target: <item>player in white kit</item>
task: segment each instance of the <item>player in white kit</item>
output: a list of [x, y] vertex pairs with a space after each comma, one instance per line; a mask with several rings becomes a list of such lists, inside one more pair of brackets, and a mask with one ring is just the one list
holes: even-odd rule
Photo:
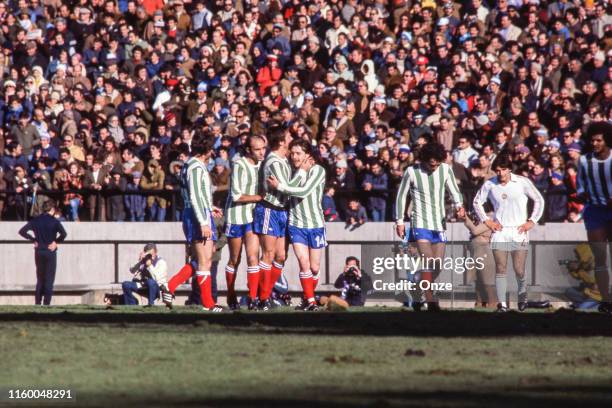
[[[522, 312], [527, 306], [527, 289], [525, 275], [525, 268], [528, 250], [529, 238], [529, 232], [537, 223], [543, 214], [544, 206], [544, 198], [529, 179], [512, 173], [512, 161], [508, 155], [500, 155], [494, 162], [492, 167], [497, 176], [485, 182], [474, 199], [474, 210], [483, 223], [492, 230], [491, 245], [496, 265], [496, 288], [498, 300], [498, 311], [503, 312], [509, 310], [506, 302], [507, 286], [506, 272], [509, 252], [511, 255], [518, 286], [518, 307]], [[489, 218], [484, 209], [484, 205], [488, 199], [492, 203], [494, 210], [493, 218]], [[531, 215], [527, 217], [527, 209], [528, 199], [533, 199], [534, 205]]]

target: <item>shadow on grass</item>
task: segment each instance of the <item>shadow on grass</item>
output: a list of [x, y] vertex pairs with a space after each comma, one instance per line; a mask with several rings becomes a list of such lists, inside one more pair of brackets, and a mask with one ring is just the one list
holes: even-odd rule
[[[118, 402], [134, 407], [147, 407], [159, 405], [170, 406], [203, 407], [252, 407], [256, 406], [305, 408], [334, 406], [342, 408], [365, 407], [482, 407], [537, 407], [574, 408], [578, 405], [592, 407], [609, 407], [612, 403], [612, 395], [609, 386], [583, 386], [555, 384], [550, 386], [518, 387], [483, 390], [467, 389], [463, 391], [393, 391], [359, 392], [331, 394], [324, 400], [298, 396], [292, 399], [285, 396], [277, 398], [190, 398], [162, 396], [149, 400], [131, 396], [106, 394], [102, 396], [90, 395], [79, 396], [77, 402], [103, 406]], [[307, 389], [303, 394], [308, 395]]]
[[335, 335], [409, 336], [434, 336], [449, 337], [462, 336], [466, 337], [524, 335], [612, 336], [612, 317], [594, 313], [582, 313], [570, 311], [558, 311], [554, 313], [514, 313], [498, 314], [473, 311], [447, 311], [436, 313], [421, 313], [394, 311], [353, 311], [349, 313], [334, 313], [330, 312], [312, 313], [299, 312], [295, 313], [226, 313], [216, 314], [200, 312], [158, 312], [151, 310], [142, 313], [117, 310], [82, 313], [65, 311], [38, 313], [0, 313], [0, 322], [58, 322], [84, 324], [110, 324], [135, 325], [146, 324], [211, 326], [218, 328], [228, 328], [248, 332], [278, 334], [295, 333], [311, 333]]

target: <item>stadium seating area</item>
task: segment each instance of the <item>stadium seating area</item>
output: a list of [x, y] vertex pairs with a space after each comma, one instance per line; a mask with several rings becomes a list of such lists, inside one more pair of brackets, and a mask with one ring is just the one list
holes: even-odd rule
[[450, 1], [376, 0], [319, 0], [314, 1], [226, 0], [99, 0], [72, 2], [62, 0], [0, 1], [0, 220], [23, 220], [39, 213], [41, 205], [49, 196], [59, 200], [66, 220], [124, 221], [179, 220], [182, 209], [177, 172], [189, 155], [193, 134], [200, 131], [215, 139], [215, 158], [209, 164], [215, 188], [215, 203], [223, 207], [232, 161], [240, 155], [247, 134], [268, 134], [277, 128], [313, 142], [327, 168], [328, 187], [325, 208], [327, 221], [346, 220], [348, 213], [363, 205], [371, 221], [391, 220], [394, 194], [405, 168], [417, 159], [419, 147], [431, 138], [444, 145], [467, 202], [484, 180], [492, 176], [491, 163], [502, 150], [513, 154], [516, 172], [530, 177], [539, 190], [546, 193], [546, 222], [580, 222], [582, 206], [575, 199], [576, 163], [585, 151], [584, 136], [590, 124], [612, 119], [611, 18], [607, 1], [481, 0]]

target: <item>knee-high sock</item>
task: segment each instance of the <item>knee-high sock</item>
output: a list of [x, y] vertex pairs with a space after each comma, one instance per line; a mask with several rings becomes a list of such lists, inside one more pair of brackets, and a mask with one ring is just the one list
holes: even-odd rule
[[196, 274], [198, 284], [200, 287], [202, 305], [207, 308], [214, 307], [215, 303], [212, 297], [212, 280], [210, 275], [210, 271], [197, 271]]
[[225, 273], [227, 285], [227, 296], [228, 302], [236, 301], [235, 284], [236, 276], [234, 268], [228, 265], [226, 265], [225, 269]]
[[[430, 270], [421, 270], [420, 275], [420, 281], [425, 281], [431, 283], [433, 282], [434, 271]], [[427, 302], [437, 302], [436, 294], [433, 290], [430, 289], [422, 291]]]
[[249, 292], [249, 298], [254, 299], [258, 296], [259, 277], [260, 273], [259, 266], [249, 266], [247, 269], [247, 280]]
[[502, 306], [507, 307], [506, 301], [507, 287], [507, 280], [506, 275], [498, 275], [497, 273], [495, 278], [496, 284], [496, 290], [498, 301], [498, 302], [502, 304]]
[[271, 273], [271, 265], [265, 263], [261, 261], [259, 263], [259, 273], [260, 277], [259, 284], [259, 294], [260, 300], [265, 300], [269, 298], [271, 292], [268, 289], [270, 285]]
[[314, 296], [313, 279], [312, 273], [309, 271], [303, 271], [299, 273], [299, 276], [304, 295], [304, 299], [309, 302], [314, 302], [315, 300]]
[[270, 296], [276, 283], [282, 274], [283, 269], [284, 265], [274, 261], [271, 268], [270, 279], [268, 287], [268, 296]]
[[522, 276], [516, 275], [516, 277], [518, 288], [518, 301], [521, 302], [526, 302], [527, 300], [527, 287], [526, 280], [524, 275]]
[[174, 294], [177, 287], [187, 281], [193, 274], [193, 268], [191, 264], [187, 263], [180, 269], [178, 273], [173, 276], [168, 282], [168, 288], [171, 293]]
[[313, 294], [316, 289], [319, 282], [319, 273], [312, 275], [313, 287]]

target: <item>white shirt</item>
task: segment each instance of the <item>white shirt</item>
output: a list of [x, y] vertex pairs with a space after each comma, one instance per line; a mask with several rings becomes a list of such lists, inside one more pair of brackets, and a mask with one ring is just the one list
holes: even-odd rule
[[457, 163], [461, 164], [466, 168], [470, 168], [472, 162], [478, 159], [478, 152], [470, 146], [462, 150], [458, 148], [453, 151], [453, 160]]
[[[529, 179], [515, 174], [511, 174], [509, 182], [503, 185], [498, 181], [498, 177], [494, 177], [486, 181], [478, 192], [473, 202], [475, 211], [479, 218], [483, 222], [489, 219], [483, 207], [488, 198], [491, 202], [494, 209], [493, 219], [498, 222], [504, 227], [517, 227], [525, 223], [528, 219], [536, 223], [541, 218], [544, 208], [544, 199], [540, 193]], [[534, 201], [534, 206], [531, 216], [527, 218], [527, 209], [528, 197]]]

